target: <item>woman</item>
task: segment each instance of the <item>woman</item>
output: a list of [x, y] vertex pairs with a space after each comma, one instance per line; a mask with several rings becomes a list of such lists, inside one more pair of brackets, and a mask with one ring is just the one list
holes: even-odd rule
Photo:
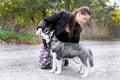
[[[58, 39], [59, 40], [63, 42], [75, 43], [79, 43], [80, 35], [81, 32], [84, 24], [85, 24], [87, 20], [89, 20], [91, 14], [89, 8], [85, 6], [83, 6], [77, 9], [72, 13], [66, 11], [62, 11], [53, 15], [49, 16], [50, 17], [46, 17], [41, 21], [40, 22], [37, 28], [36, 35], [38, 35], [39, 36], [44, 29], [49, 26], [50, 26], [51, 29], [52, 27], [52, 30], [55, 30], [55, 35]], [[68, 62], [66, 59], [65, 65], [69, 64], [68, 63]]]

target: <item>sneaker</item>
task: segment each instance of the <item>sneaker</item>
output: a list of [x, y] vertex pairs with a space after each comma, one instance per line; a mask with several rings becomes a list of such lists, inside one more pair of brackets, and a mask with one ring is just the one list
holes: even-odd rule
[[64, 66], [68, 66], [69, 65], [69, 61], [70, 60], [66, 59], [64, 61]]

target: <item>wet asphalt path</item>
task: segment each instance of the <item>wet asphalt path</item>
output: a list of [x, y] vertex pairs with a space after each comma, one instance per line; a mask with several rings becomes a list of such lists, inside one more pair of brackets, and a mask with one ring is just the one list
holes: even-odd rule
[[40, 69], [38, 64], [39, 56], [40, 45], [33, 45], [35, 46], [27, 45], [1, 45], [0, 43], [0, 80], [119, 80], [120, 78], [120, 41], [113, 42], [105, 41], [107, 42], [97, 41], [82, 41], [81, 43], [92, 50], [94, 55], [94, 61], [95, 67], [94, 72], [91, 72], [90, 70], [88, 77], [86, 78], [81, 78], [79, 72], [78, 74], [79, 64], [77, 64], [71, 59], [68, 67], [64, 67], [61, 75], [57, 75], [49, 73], [49, 68], [48, 70]]

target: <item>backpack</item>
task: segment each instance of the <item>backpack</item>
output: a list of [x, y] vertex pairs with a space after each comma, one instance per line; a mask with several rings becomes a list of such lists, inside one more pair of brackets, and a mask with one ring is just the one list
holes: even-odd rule
[[51, 69], [52, 67], [52, 55], [50, 54], [50, 50], [47, 48], [42, 44], [40, 46], [40, 50], [39, 61], [39, 65], [41, 69]]

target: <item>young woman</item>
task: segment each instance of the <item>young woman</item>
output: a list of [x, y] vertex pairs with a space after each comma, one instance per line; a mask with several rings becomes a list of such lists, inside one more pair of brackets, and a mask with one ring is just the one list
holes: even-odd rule
[[[88, 7], [84, 6], [81, 7], [77, 9], [72, 13], [71, 13], [67, 11], [62, 11], [53, 15], [52, 15], [48, 17], [46, 17], [41, 21], [40, 22], [37, 28], [36, 35], [38, 35], [39, 36], [44, 29], [49, 26], [50, 26], [51, 29], [55, 31], [55, 35], [58, 39], [59, 40], [63, 42], [75, 43], [79, 43], [80, 38], [80, 34], [82, 30], [83, 26], [86, 22], [87, 21], [89, 20], [91, 13]], [[66, 65], [68, 65], [68, 61], [66, 59], [65, 64]]]

